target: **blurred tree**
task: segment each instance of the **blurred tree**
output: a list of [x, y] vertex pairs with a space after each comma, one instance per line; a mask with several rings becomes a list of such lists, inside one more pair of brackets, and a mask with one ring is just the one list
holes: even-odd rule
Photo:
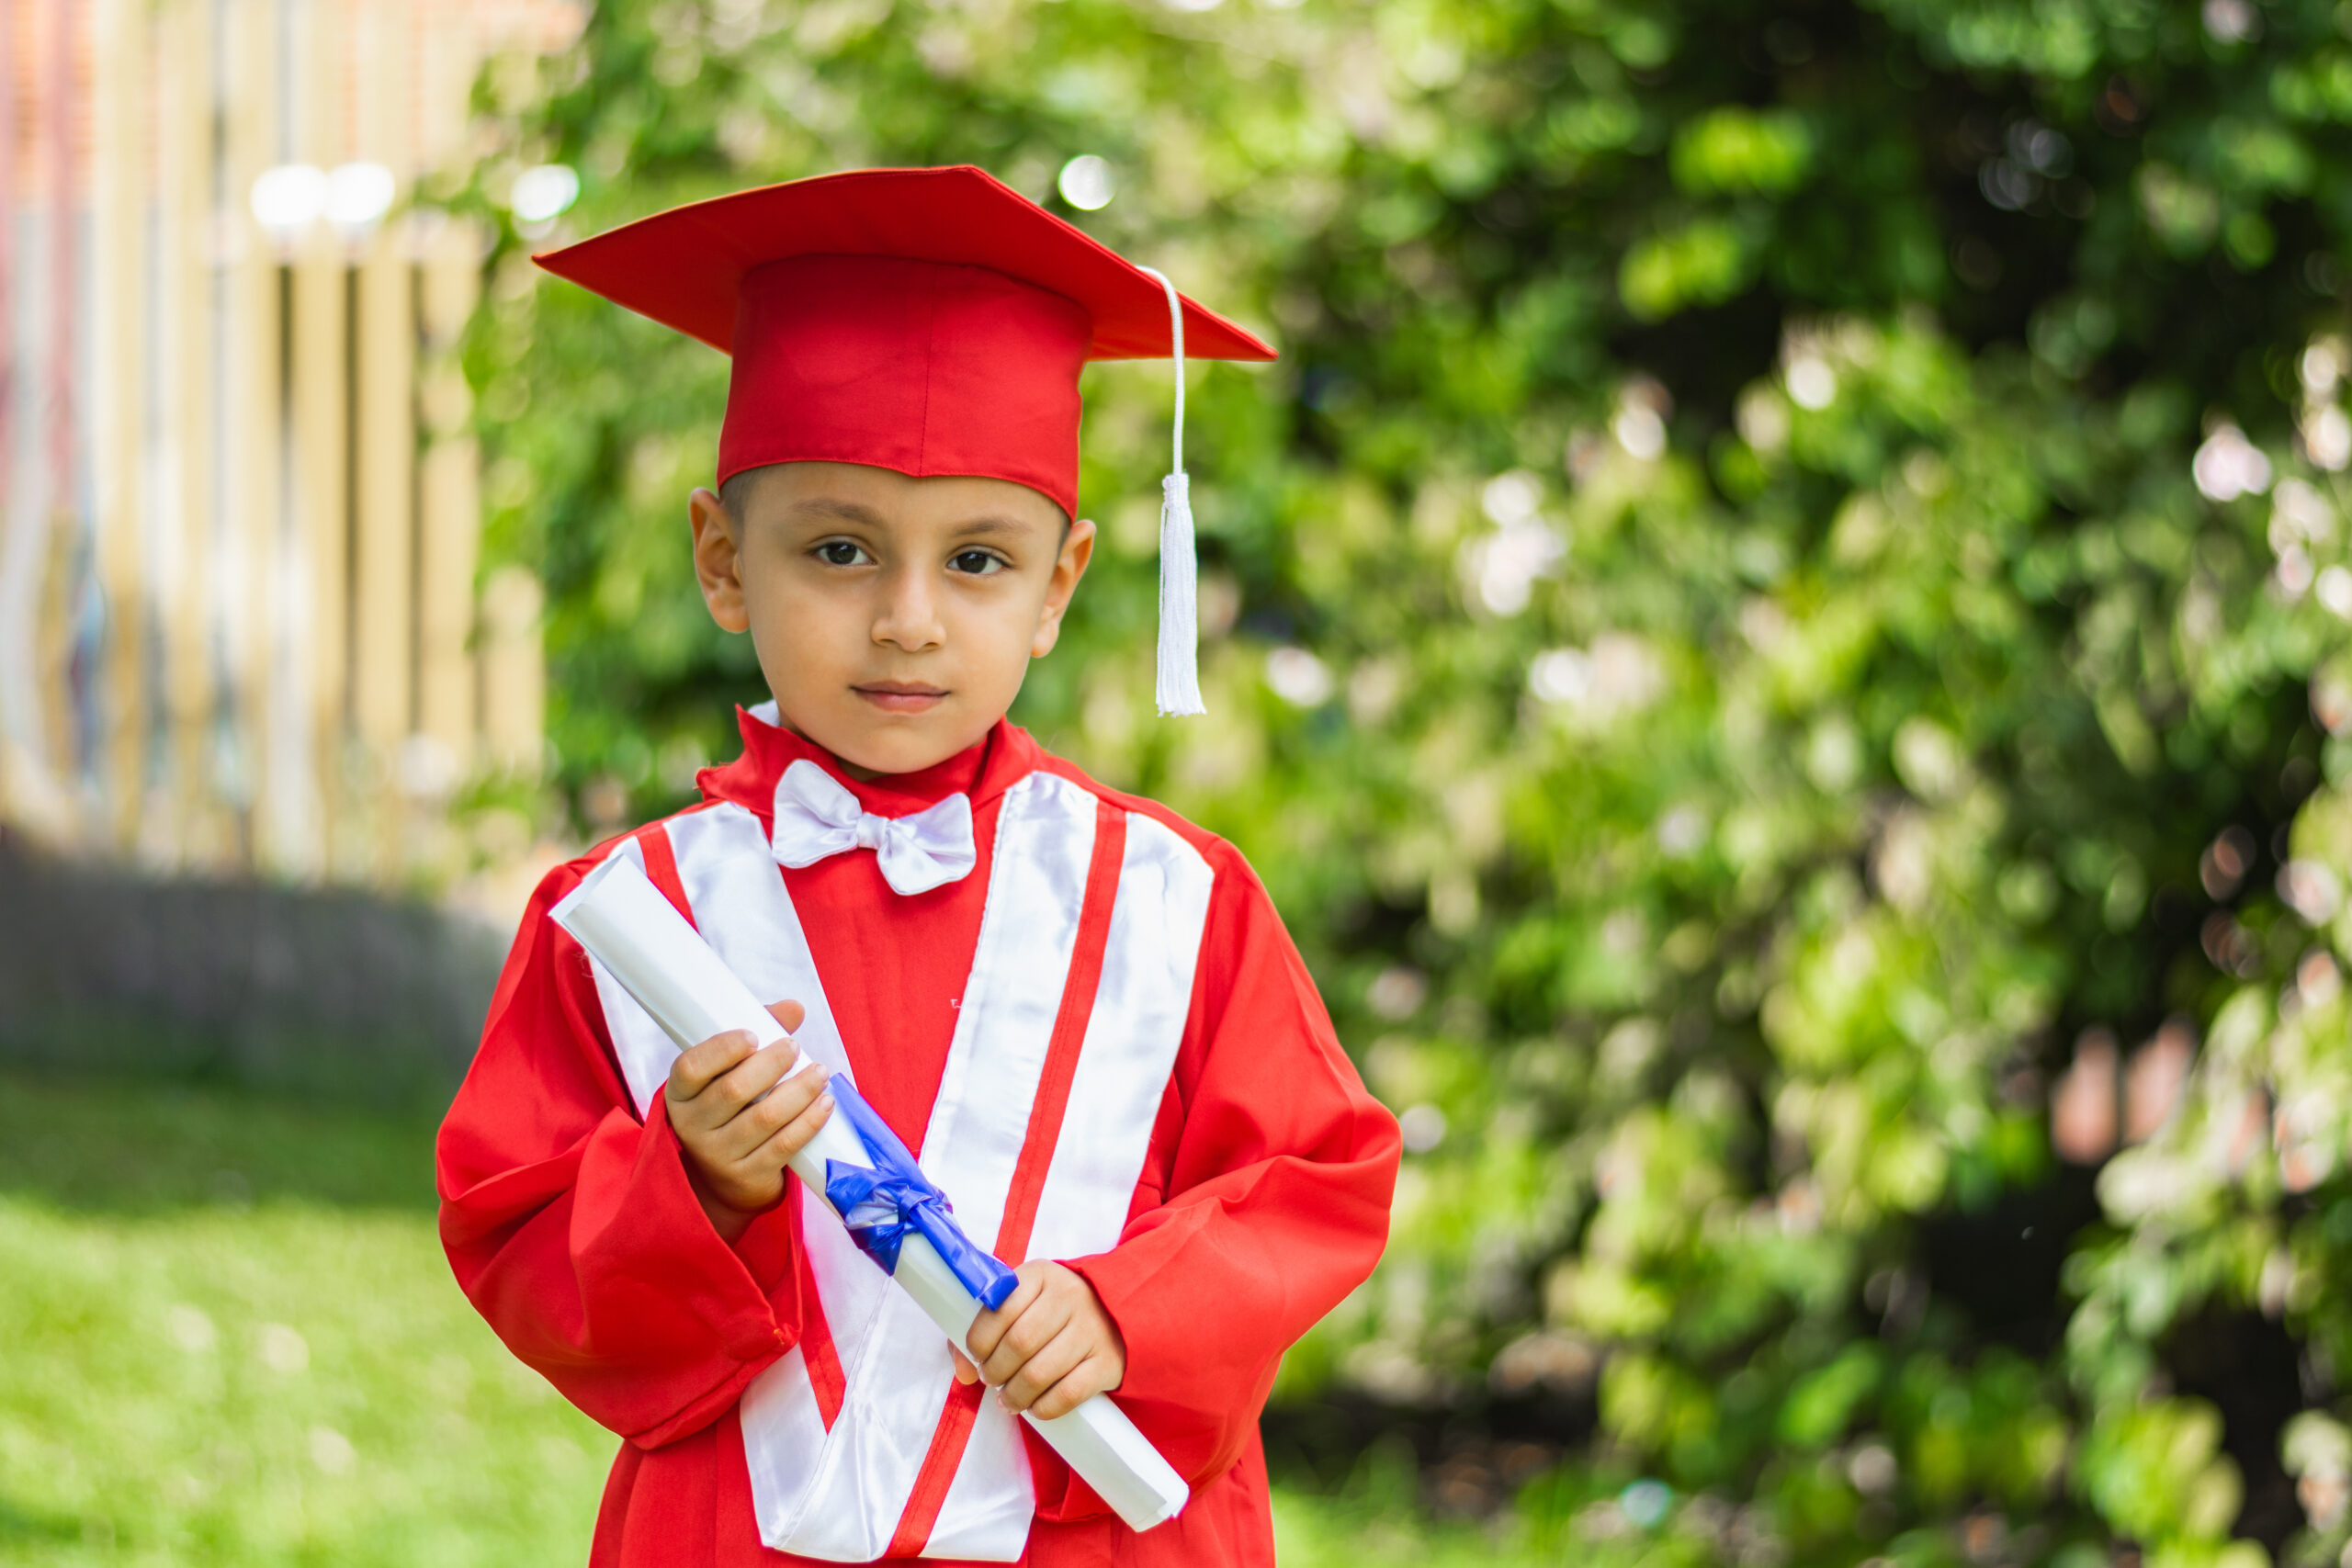
[[[497, 547], [546, 574], [563, 795], [591, 827], [671, 806], [728, 740], [726, 701], [758, 695], [750, 649], [707, 626], [687, 570], [682, 497], [709, 474], [725, 371], [719, 356], [528, 271], [525, 248], [741, 185], [867, 164], [977, 162], [1278, 341], [1280, 366], [1196, 367], [1192, 454], [1205, 558], [1207, 720], [1148, 718], [1153, 528], [1168, 390], [1153, 367], [1091, 370], [1084, 494], [1108, 540], [1061, 652], [1037, 669], [1016, 716], [1109, 779], [1155, 793], [1243, 845], [1273, 886], [1374, 1087], [1403, 1111], [1412, 1147], [1384, 1272], [1292, 1358], [1284, 1397], [1350, 1389], [1398, 1411], [1477, 1411], [1564, 1442], [1563, 1461], [1520, 1494], [1521, 1529], [1596, 1562], [2334, 1562], [2352, 1531], [2352, 1446], [2335, 1369], [2352, 1364], [2352, 1063], [2340, 963], [2352, 936], [2352, 620], [2345, 304], [2352, 243], [2352, 10], [2319, 0], [1316, 1], [609, 2], [542, 82], [487, 81], [489, 151], [449, 202], [500, 225], [494, 287], [472, 337]], [[579, 206], [525, 236], [503, 203], [521, 169], [575, 166]], [[1056, 185], [1073, 156], [1105, 161], [1108, 205], [1077, 211]]]

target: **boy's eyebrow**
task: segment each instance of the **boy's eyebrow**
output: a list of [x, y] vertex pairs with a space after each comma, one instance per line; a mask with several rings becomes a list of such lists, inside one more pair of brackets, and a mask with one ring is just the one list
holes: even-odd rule
[[843, 522], [862, 524], [870, 525], [878, 525], [883, 519], [872, 509], [855, 501], [829, 497], [815, 497], [795, 502], [794, 511], [819, 514]]
[[[846, 499], [819, 496], [795, 502], [794, 510], [805, 513], [812, 513], [842, 522], [878, 527], [884, 521], [881, 514], [863, 503]], [[1021, 536], [1035, 532], [1032, 525], [1012, 516], [989, 513], [958, 522], [954, 532], [963, 536]]]

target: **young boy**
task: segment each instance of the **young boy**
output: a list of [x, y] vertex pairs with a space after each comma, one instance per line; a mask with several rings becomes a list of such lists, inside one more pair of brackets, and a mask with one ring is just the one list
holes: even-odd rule
[[[550, 270], [733, 353], [717, 489], [691, 496], [694, 562], [713, 618], [752, 638], [773, 700], [740, 716], [742, 755], [699, 778], [704, 800], [551, 873], [524, 917], [471, 1070], [439, 1137], [442, 1235], [462, 1288], [514, 1352], [623, 1438], [596, 1525], [594, 1563], [738, 1567], [900, 1557], [1057, 1564], [1272, 1564], [1272, 1542], [1257, 1417], [1283, 1351], [1369, 1272], [1382, 1247], [1400, 1145], [1393, 1119], [1365, 1093], [1273, 908], [1238, 852], [1152, 803], [1102, 788], [1004, 719], [1031, 659], [1049, 653], [1096, 536], [1076, 512], [1078, 373], [1087, 358], [1169, 354], [1172, 290], [974, 169], [870, 171], [755, 190], [662, 214], [540, 258]], [[632, 855], [831, 1074], [846, 1073], [949, 1195], [973, 1241], [1017, 1268], [1019, 1289], [952, 1348], [784, 1168], [831, 1111], [819, 1070], [786, 1076], [795, 1049], [726, 1034], [680, 1053], [547, 914], [606, 854]], [[1015, 1414], [1056, 1415], [1108, 1391], [1193, 1490], [1182, 1516], [1139, 1536], [1115, 1518]], [[1195, 354], [1270, 358], [1250, 335], [1185, 300], [1185, 336]]]

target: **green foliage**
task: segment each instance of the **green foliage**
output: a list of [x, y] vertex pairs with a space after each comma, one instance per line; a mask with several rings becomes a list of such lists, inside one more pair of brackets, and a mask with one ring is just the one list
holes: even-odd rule
[[[1148, 718], [1154, 504], [1169, 389], [1151, 367], [1093, 369], [1082, 496], [1108, 541], [1062, 650], [1037, 669], [1016, 713], [1053, 745], [1235, 838], [1273, 887], [1367, 1076], [1414, 1132], [1385, 1268], [1294, 1359], [1287, 1398], [1337, 1382], [1407, 1407], [1550, 1408], [1565, 1461], [1521, 1496], [1522, 1528], [1595, 1561], [2098, 1562], [2128, 1540], [2154, 1564], [2332, 1560], [2352, 1527], [2334, 1370], [2352, 1357], [2352, 1181], [2341, 1168], [2352, 1104], [2340, 960], [2352, 938], [2352, 570], [2346, 564], [2345, 270], [2352, 243], [2352, 21], [2321, 0], [1612, 4], [1608, 0], [1232, 1], [1204, 11], [1114, 0], [612, 3], [538, 87], [488, 95], [493, 149], [452, 202], [485, 216], [521, 164], [571, 162], [584, 179], [570, 233], [740, 185], [868, 163], [978, 162], [1042, 199], [1071, 154], [1109, 158], [1122, 188], [1085, 227], [1268, 333], [1285, 356], [1272, 368], [1194, 367], [1191, 451], [1206, 568], [1205, 721]], [[547, 573], [564, 784], [610, 780], [651, 812], [726, 742], [725, 699], [757, 695], [749, 651], [707, 626], [686, 570], [682, 494], [707, 474], [725, 367], [717, 356], [528, 272], [505, 230], [469, 355], [491, 444], [497, 546]], [[2173, 1017], [2172, 1042], [2132, 1057], [2132, 1147], [2088, 1182], [2053, 1156], [2049, 1092], [2086, 1029], [2142, 1041]], [[2102, 1158], [2116, 1091], [2087, 1044], [2066, 1090], [2090, 1116], [2064, 1147]], [[2256, 1376], [2222, 1353], [2269, 1335], [2304, 1366]]]

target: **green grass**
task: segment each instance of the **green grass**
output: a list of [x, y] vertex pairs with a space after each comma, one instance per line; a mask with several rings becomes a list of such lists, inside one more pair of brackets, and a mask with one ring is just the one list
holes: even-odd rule
[[433, 1234], [428, 1127], [230, 1095], [0, 1075], [0, 1564], [576, 1563], [583, 1560], [595, 1498], [614, 1442], [508, 1356], [457, 1292]]
[[[0, 1073], [0, 1565], [575, 1565], [584, 1560], [596, 1499], [615, 1443], [506, 1354], [455, 1288], [434, 1234], [428, 1124], [228, 1091]], [[1295, 1566], [1498, 1564], [1496, 1543], [1479, 1532], [1430, 1529], [1400, 1505], [1411, 1481], [1388, 1476], [1328, 1499], [1276, 1493], [1282, 1561]]]

